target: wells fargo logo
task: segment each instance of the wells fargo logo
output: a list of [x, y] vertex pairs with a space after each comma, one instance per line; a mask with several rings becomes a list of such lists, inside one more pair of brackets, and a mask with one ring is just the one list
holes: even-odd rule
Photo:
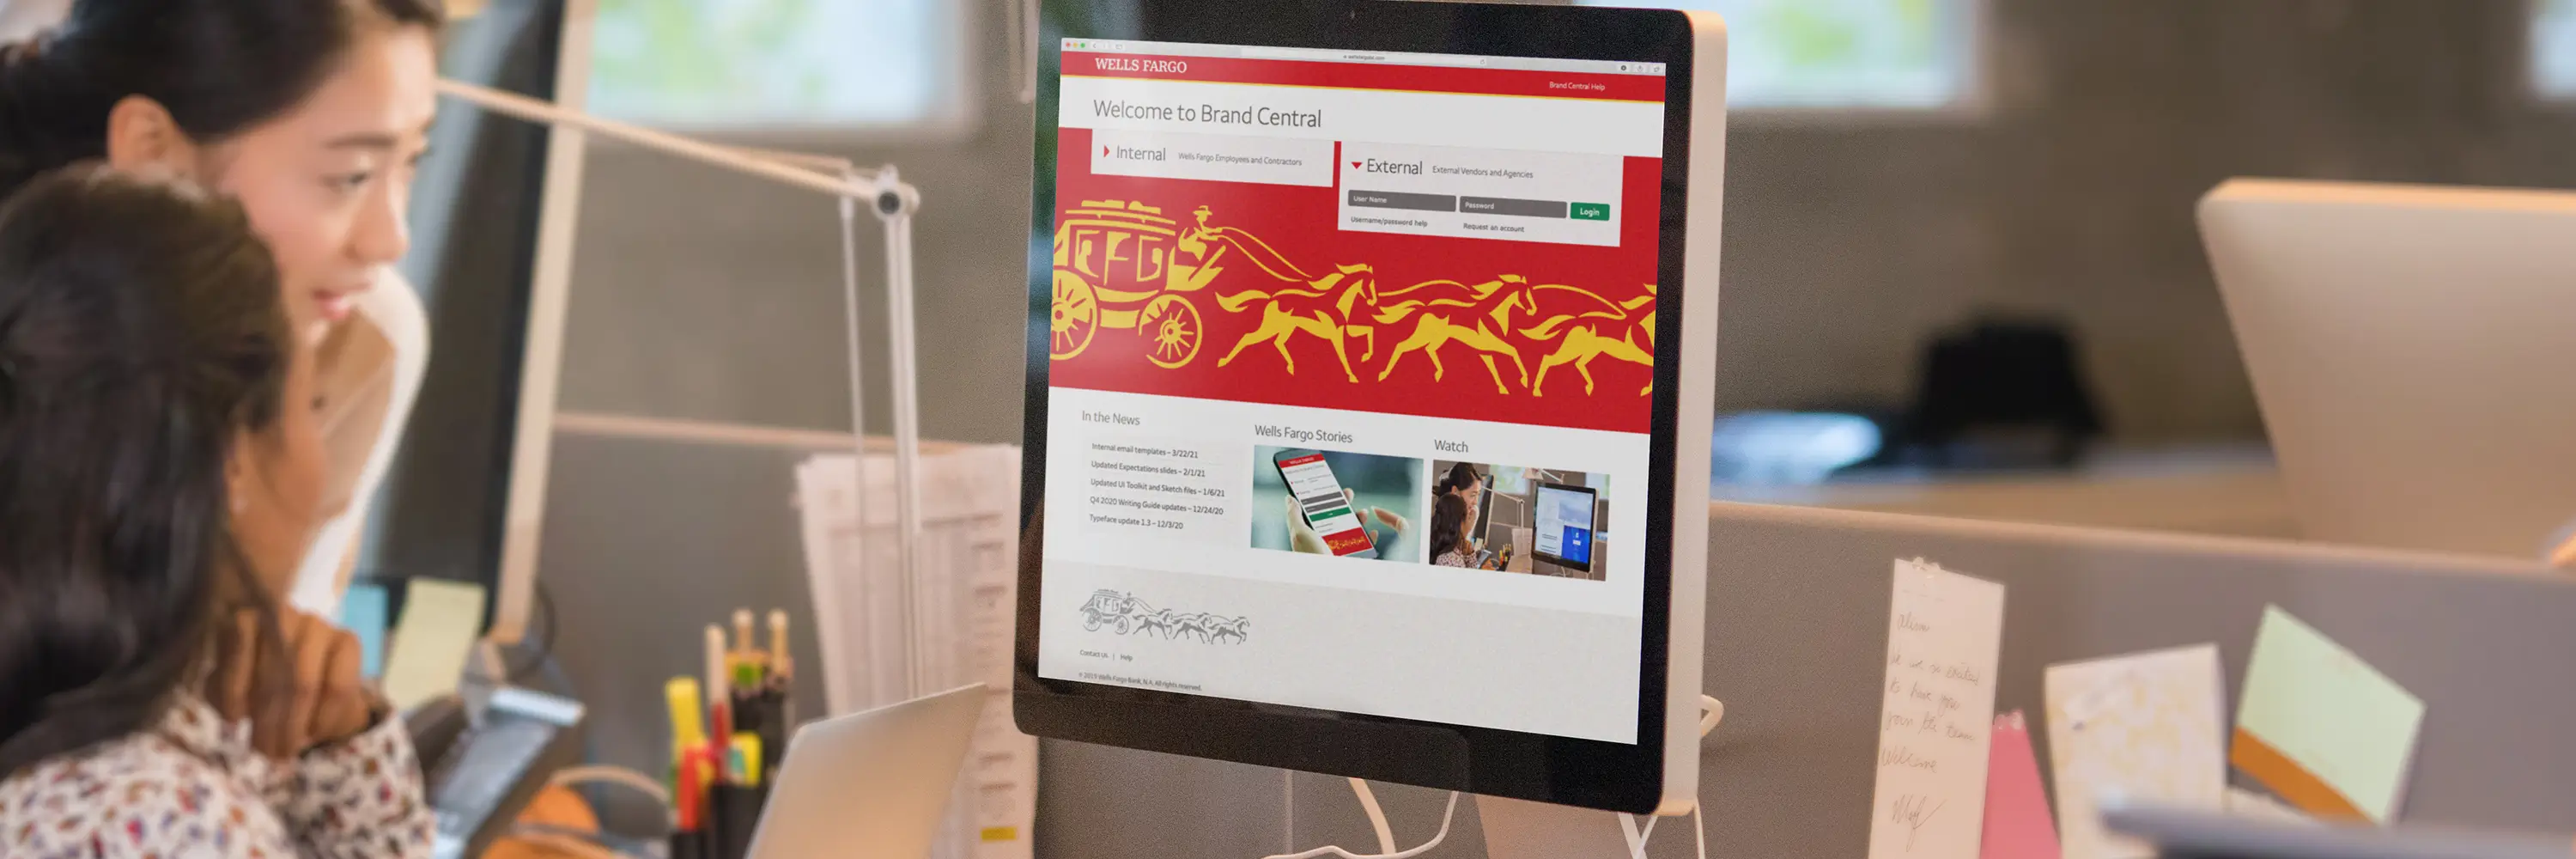
[[[1347, 380], [1359, 383], [1370, 368], [1381, 382], [1405, 367], [1426, 363], [1435, 382], [1445, 379], [1444, 354], [1462, 350], [1480, 361], [1500, 393], [1542, 396], [1549, 371], [1571, 364], [1582, 377], [1586, 395], [1594, 391], [1591, 362], [1605, 358], [1651, 367], [1655, 333], [1655, 285], [1643, 285], [1638, 294], [1617, 301], [1576, 286], [1532, 283], [1509, 273], [1480, 283], [1436, 280], [1383, 289], [1367, 264], [1338, 265], [1320, 277], [1295, 264], [1257, 236], [1233, 227], [1210, 226], [1211, 209], [1198, 207], [1194, 225], [1186, 228], [1154, 207], [1137, 202], [1087, 201], [1064, 211], [1053, 239], [1051, 359], [1072, 360], [1093, 347], [1135, 349], [1156, 366], [1176, 370], [1199, 358], [1206, 332], [1203, 313], [1258, 314], [1259, 323], [1217, 359], [1217, 366], [1228, 366], [1266, 342], [1293, 376], [1301, 341], [1320, 341]], [[1103, 329], [1134, 332], [1134, 346], [1113, 339], [1096, 344]], [[1250, 268], [1248, 272], [1211, 289], [1229, 268]], [[1380, 333], [1400, 338], [1379, 360]]]

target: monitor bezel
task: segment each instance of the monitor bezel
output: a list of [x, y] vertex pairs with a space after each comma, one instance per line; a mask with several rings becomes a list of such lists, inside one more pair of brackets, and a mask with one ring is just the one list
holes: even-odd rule
[[[1641, 546], [1644, 574], [1635, 744], [1627, 744], [1349, 713], [1045, 678], [1038, 676], [1049, 387], [1045, 319], [1050, 270], [1033, 258], [1024, 423], [1022, 522], [1014, 707], [1019, 728], [1032, 735], [1574, 806], [1644, 813], [1658, 809], [1665, 785], [1674, 547], [1684, 301], [1716, 301], [1667, 287], [1658, 303], [1645, 537]], [[1689, 16], [1681, 11], [1372, 0], [1287, 0], [1264, 9], [1271, 32], [1252, 32], [1251, 15], [1186, 15], [1135, 22], [1127, 32], [1092, 31], [1050, 6], [1040, 68], [1060, 70], [1063, 38], [1663, 63], [1667, 82], [1658, 279], [1663, 284], [1684, 284], [1696, 34]], [[1032, 235], [1053, 233], [1055, 187], [1032, 182]], [[1035, 134], [1058, 134], [1057, 117], [1039, 115]], [[1059, 76], [1041, 72], [1038, 85], [1045, 94], [1058, 93]], [[1035, 163], [1053, 148], [1036, 148], [1032, 163], [1043, 177], [1054, 165]]]

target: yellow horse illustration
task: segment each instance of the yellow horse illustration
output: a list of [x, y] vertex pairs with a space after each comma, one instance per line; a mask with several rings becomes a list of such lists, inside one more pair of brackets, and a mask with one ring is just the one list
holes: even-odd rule
[[[1558, 341], [1557, 349], [1543, 358], [1531, 387], [1532, 396], [1543, 396], [1543, 384], [1549, 370], [1572, 363], [1584, 380], [1585, 394], [1592, 394], [1596, 385], [1589, 366], [1595, 358], [1606, 357], [1652, 367], [1655, 332], [1656, 286], [1647, 284], [1644, 295], [1614, 304], [1588, 291], [1572, 287], [1551, 285], [1536, 287], [1533, 292], [1554, 293], [1573, 293], [1595, 305], [1578, 312], [1554, 315], [1519, 334], [1534, 341]], [[1639, 395], [1652, 394], [1651, 379]], [[1608, 336], [1602, 332], [1615, 329], [1618, 336]]]
[[1512, 391], [1501, 374], [1495, 357], [1508, 357], [1515, 366], [1521, 386], [1530, 385], [1530, 373], [1517, 348], [1503, 336], [1511, 330], [1511, 315], [1517, 310], [1536, 311], [1527, 279], [1518, 275], [1506, 275], [1472, 286], [1449, 280], [1428, 281], [1384, 294], [1385, 299], [1396, 299], [1375, 316], [1380, 324], [1397, 324], [1409, 318], [1417, 320], [1412, 334], [1396, 346], [1378, 377], [1381, 382], [1389, 378], [1403, 358], [1411, 352], [1422, 351], [1434, 367], [1434, 381], [1443, 380], [1446, 371], [1438, 352], [1453, 342], [1476, 350], [1500, 392], [1507, 395]]
[[1238, 312], [1263, 301], [1261, 326], [1243, 337], [1217, 366], [1229, 366], [1248, 346], [1269, 341], [1281, 356], [1289, 373], [1295, 374], [1295, 364], [1289, 346], [1296, 333], [1307, 333], [1329, 343], [1348, 379], [1355, 383], [1360, 380], [1347, 353], [1346, 340], [1353, 336], [1367, 341], [1362, 364], [1374, 358], [1374, 327], [1353, 323], [1364, 307], [1375, 308], [1378, 298], [1373, 270], [1365, 264], [1339, 266], [1336, 272], [1302, 286], [1271, 290], [1251, 290], [1218, 297], [1219, 306], [1228, 313]]

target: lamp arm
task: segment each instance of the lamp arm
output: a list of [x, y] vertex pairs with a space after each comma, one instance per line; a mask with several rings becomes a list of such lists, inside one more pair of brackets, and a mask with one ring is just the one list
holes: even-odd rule
[[[552, 102], [444, 78], [438, 82], [438, 92], [490, 111], [525, 121], [576, 129], [704, 164], [838, 197], [870, 200], [881, 212], [918, 208], [919, 190], [901, 182], [889, 171], [864, 169], [830, 157], [788, 153], [772, 153], [724, 146], [563, 108]], [[891, 201], [878, 199], [889, 192], [899, 198]], [[829, 173], [812, 168], [829, 167]]]
[[914, 696], [930, 692], [926, 649], [920, 641], [924, 595], [917, 544], [922, 533], [917, 348], [914, 331], [914, 278], [911, 221], [922, 200], [917, 188], [903, 182], [895, 168], [866, 169], [838, 157], [724, 146], [591, 115], [546, 101], [444, 78], [437, 83], [439, 92], [490, 111], [525, 121], [586, 132], [711, 166], [827, 194], [840, 199], [843, 231], [845, 321], [848, 335], [853, 433], [861, 499], [867, 495], [862, 343], [859, 329], [854, 211], [862, 201], [884, 227], [887, 261], [893, 421], [896, 439], [897, 550], [905, 585], [903, 621], [911, 652], [905, 684]]

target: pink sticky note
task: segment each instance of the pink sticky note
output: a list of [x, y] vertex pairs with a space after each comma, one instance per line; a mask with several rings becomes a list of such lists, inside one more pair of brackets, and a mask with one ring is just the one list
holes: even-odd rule
[[2025, 717], [2019, 710], [1997, 716], [1991, 736], [1987, 794], [1980, 859], [2058, 859], [2062, 853], [2046, 800]]

